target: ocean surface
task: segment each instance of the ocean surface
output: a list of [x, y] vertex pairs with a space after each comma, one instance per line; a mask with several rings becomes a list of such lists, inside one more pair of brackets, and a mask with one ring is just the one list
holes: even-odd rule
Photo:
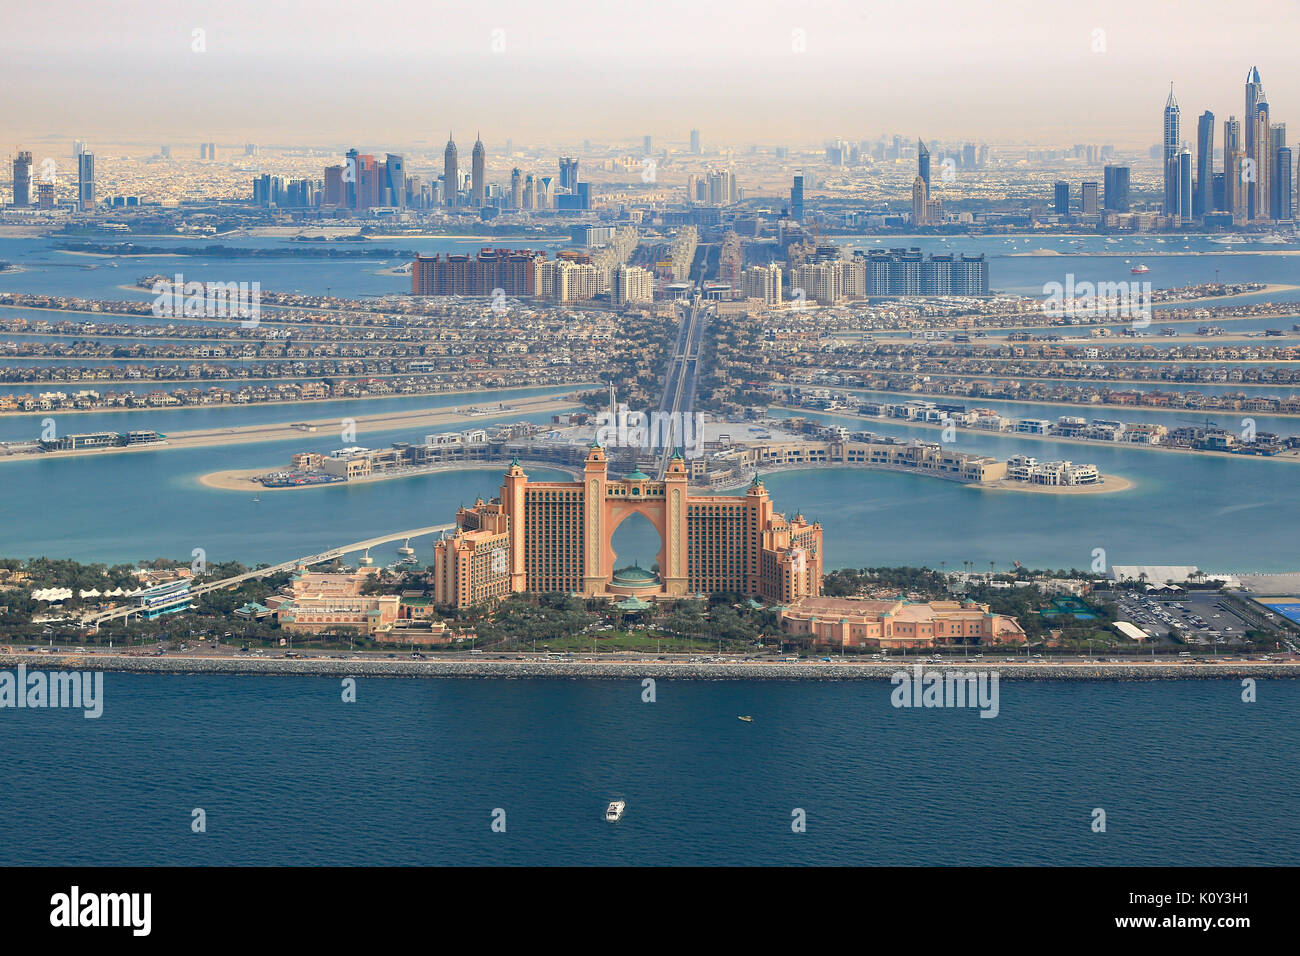
[[[1256, 703], [1242, 703], [1240, 684], [1230, 681], [1124, 683], [1002, 682], [994, 720], [969, 709], [894, 709], [888, 682], [658, 681], [655, 703], [644, 703], [640, 681], [361, 679], [355, 703], [342, 703], [339, 679], [107, 674], [103, 717], [87, 721], [79, 711], [0, 710], [3, 818], [0, 865], [730, 864], [735, 865], [1294, 865], [1300, 861], [1300, 820], [1291, 811], [1300, 763], [1300, 682], [1261, 681]], [[603, 808], [614, 798], [628, 802], [622, 822], [604, 823]], [[206, 833], [190, 830], [195, 808], [206, 811]], [[1106, 811], [1106, 832], [1092, 832], [1097, 808]], [[804, 810], [806, 831], [793, 832], [794, 811]], [[505, 811], [505, 833], [491, 829], [497, 809]]]

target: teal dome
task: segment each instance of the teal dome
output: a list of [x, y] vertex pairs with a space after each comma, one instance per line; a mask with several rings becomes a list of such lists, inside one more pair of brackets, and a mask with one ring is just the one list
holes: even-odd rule
[[658, 583], [658, 574], [636, 566], [616, 570], [613, 574], [611, 584], [626, 587], [641, 587]]
[[635, 481], [650, 480], [648, 475], [644, 475], [639, 469], [625, 475], [625, 480]]

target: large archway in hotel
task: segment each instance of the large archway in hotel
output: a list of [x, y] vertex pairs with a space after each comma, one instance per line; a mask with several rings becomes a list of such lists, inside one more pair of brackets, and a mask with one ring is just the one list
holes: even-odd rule
[[628, 508], [619, 516], [611, 516], [609, 535], [611, 565], [615, 570], [632, 567], [636, 567], [657, 575], [662, 565], [664, 544], [661, 528], [662, 522], [656, 522], [645, 508]]

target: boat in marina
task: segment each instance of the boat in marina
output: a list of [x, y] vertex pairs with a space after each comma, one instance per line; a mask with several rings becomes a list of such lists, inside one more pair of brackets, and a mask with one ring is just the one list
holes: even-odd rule
[[1150, 271], [1149, 267], [1144, 264], [1138, 264], [1131, 269], [1131, 274], [1139, 275], [1147, 273]]

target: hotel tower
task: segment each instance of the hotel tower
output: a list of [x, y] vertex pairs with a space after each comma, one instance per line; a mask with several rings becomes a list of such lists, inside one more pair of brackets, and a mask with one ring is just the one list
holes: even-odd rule
[[[750, 595], [782, 606], [822, 593], [822, 527], [797, 515], [792, 520], [775, 511], [768, 492], [756, 476], [744, 495], [727, 496], [689, 493], [685, 461], [675, 454], [661, 481], [635, 471], [621, 478], [610, 477], [604, 448], [593, 442], [585, 460], [582, 481], [532, 482], [517, 460], [508, 467], [499, 498], [459, 510], [455, 534], [438, 542], [435, 551], [435, 602], [462, 607], [493, 603], [511, 592], [565, 592], [612, 599], [669, 600], [723, 592]], [[611, 540], [618, 526], [635, 512], [644, 515], [658, 531], [661, 541], [656, 570], [618, 567]]]

